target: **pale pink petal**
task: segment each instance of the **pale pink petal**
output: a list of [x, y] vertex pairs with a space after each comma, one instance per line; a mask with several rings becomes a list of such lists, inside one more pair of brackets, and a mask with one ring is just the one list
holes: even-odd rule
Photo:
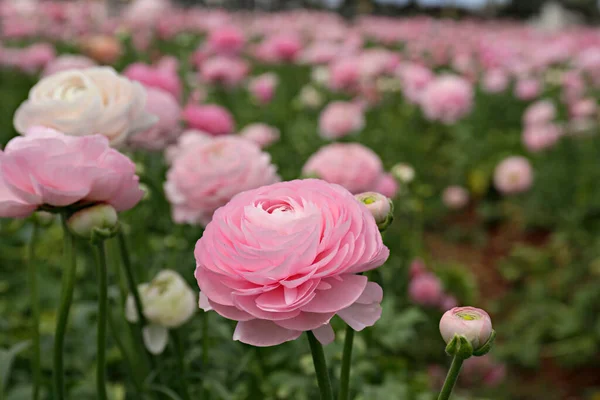
[[331, 278], [324, 280], [333, 287], [327, 290], [315, 291], [316, 295], [312, 301], [300, 309], [305, 312], [314, 312], [321, 313], [334, 312], [349, 306], [357, 300], [363, 292], [367, 283], [367, 278], [359, 275], [341, 275], [339, 280]]
[[303, 333], [300, 331], [289, 330], [281, 327], [270, 321], [254, 319], [254, 320], [238, 322], [232, 339], [248, 344], [259, 347], [265, 347], [278, 345], [285, 342], [297, 339]]
[[333, 329], [332, 329], [331, 325], [327, 324], [315, 329], [313, 329], [312, 332], [322, 345], [326, 345], [329, 344], [334, 341], [335, 338], [335, 334]]
[[381, 303], [383, 296], [383, 290], [380, 285], [374, 282], [368, 282], [361, 296], [357, 299], [356, 303], [364, 304]]
[[368, 326], [372, 326], [381, 316], [382, 311], [381, 307], [378, 303], [370, 304], [364, 304], [356, 303], [351, 306], [338, 312], [337, 315], [342, 318], [345, 322], [355, 330], [360, 331]]
[[325, 313], [315, 313], [303, 312], [295, 317], [290, 319], [275, 321], [274, 322], [278, 325], [288, 329], [304, 331], [313, 330], [318, 328], [323, 325], [327, 324], [330, 320], [335, 314], [335, 312]]

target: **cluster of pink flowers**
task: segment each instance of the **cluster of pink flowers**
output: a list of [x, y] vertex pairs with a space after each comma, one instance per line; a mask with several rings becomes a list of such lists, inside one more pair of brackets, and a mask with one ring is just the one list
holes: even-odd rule
[[417, 304], [429, 307], [439, 307], [443, 312], [457, 306], [457, 299], [452, 295], [445, 293], [441, 280], [434, 274], [426, 269], [428, 268], [423, 261], [417, 258], [412, 261], [410, 267], [410, 280], [408, 292], [410, 300]]
[[551, 147], [558, 141], [562, 134], [562, 129], [554, 121], [556, 114], [556, 109], [554, 104], [548, 100], [540, 100], [528, 107], [523, 117], [524, 130], [522, 136], [524, 146], [530, 151], [535, 152]]

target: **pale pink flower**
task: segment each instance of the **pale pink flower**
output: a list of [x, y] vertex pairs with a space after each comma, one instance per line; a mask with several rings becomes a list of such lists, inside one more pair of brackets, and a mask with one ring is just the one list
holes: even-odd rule
[[483, 310], [472, 307], [456, 307], [447, 311], [442, 317], [440, 321], [440, 332], [445, 342], [448, 343], [457, 335], [465, 337], [471, 344], [475, 351], [484, 345], [492, 335], [492, 324], [489, 315]]
[[243, 59], [223, 56], [218, 56], [205, 60], [200, 67], [200, 75], [203, 82], [211, 84], [218, 84], [230, 88], [238, 85], [247, 77], [249, 70], [249, 65]]
[[592, 98], [584, 98], [573, 103], [569, 108], [569, 113], [571, 118], [576, 119], [584, 119], [582, 120], [593, 118], [597, 112], [598, 106], [596, 100]]
[[270, 145], [279, 140], [280, 136], [280, 133], [278, 129], [263, 123], [253, 123], [243, 128], [240, 132], [240, 136], [253, 142], [257, 144], [260, 148], [264, 148]]
[[374, 190], [383, 172], [382, 162], [375, 152], [368, 148], [358, 143], [334, 143], [321, 148], [308, 159], [302, 170], [304, 176], [315, 176], [328, 182], [339, 184], [354, 194]]
[[139, 186], [134, 164], [125, 156], [110, 147], [108, 141], [104, 136], [98, 135], [79, 137], [68, 136], [51, 129], [40, 127], [33, 127], [23, 136], [12, 139], [0, 155], [0, 217], [26, 217], [41, 206], [55, 208], [67, 207], [77, 204], [108, 203], [118, 211], [130, 209], [138, 203], [142, 197], [143, 193]]
[[343, 90], [350, 91], [355, 89], [358, 87], [360, 80], [360, 71], [358, 63], [355, 58], [346, 58], [332, 64], [329, 69], [328, 80], [328, 85], [330, 89], [339, 91]]
[[275, 91], [279, 81], [278, 77], [275, 73], [269, 72], [256, 77], [252, 78], [248, 84], [248, 88], [254, 99], [256, 99], [259, 103], [263, 105], [271, 102], [275, 94]]
[[463, 78], [453, 75], [442, 75], [430, 83], [422, 94], [420, 101], [421, 106], [426, 117], [431, 120], [435, 121], [439, 121], [446, 124], [451, 124], [466, 116], [471, 110], [473, 106], [473, 89], [471, 84]]
[[417, 304], [427, 306], [435, 306], [439, 304], [443, 293], [442, 285], [439, 279], [433, 273], [425, 272], [418, 275], [410, 281], [408, 291], [409, 297], [411, 301]]
[[496, 166], [494, 173], [494, 185], [502, 194], [510, 194], [523, 192], [527, 190], [531, 187], [533, 180], [533, 173], [532, 168], [529, 162], [526, 158], [519, 156], [513, 156], [505, 159]]
[[211, 104], [205, 105], [200, 105], [188, 104], [184, 109], [182, 115], [183, 120], [187, 123], [190, 128], [201, 130], [214, 136], [228, 134], [233, 132], [235, 128], [235, 123], [231, 114], [224, 108], [220, 106]]
[[97, 64], [91, 59], [85, 56], [79, 55], [68, 54], [64, 54], [59, 56], [47, 64], [44, 69], [42, 75], [45, 76], [51, 75], [60, 72], [72, 69], [83, 69], [93, 67]]
[[409, 268], [409, 276], [413, 279], [427, 272], [427, 268], [424, 261], [420, 258], [416, 258], [412, 260], [412, 261]]
[[170, 93], [177, 99], [181, 98], [182, 86], [181, 81], [177, 73], [177, 66], [172, 64], [172, 62], [168, 60], [163, 60], [163, 62], [153, 66], [141, 63], [135, 63], [130, 65], [123, 71], [123, 75], [132, 80], [137, 81], [148, 87], [152, 87], [160, 89]]
[[375, 191], [384, 195], [385, 196], [393, 199], [398, 194], [399, 188], [398, 182], [394, 176], [390, 173], [386, 173], [381, 176], [374, 190]]
[[458, 302], [456, 298], [454, 296], [450, 295], [444, 294], [441, 299], [440, 302], [440, 307], [441, 311], [446, 311], [453, 308], [458, 306]]
[[259, 147], [251, 141], [235, 136], [226, 136], [218, 137], [208, 140], [204, 138], [189, 140], [186, 135], [186, 149], [177, 153], [167, 174], [167, 181], [165, 185], [165, 193], [172, 206], [172, 213], [174, 222], [206, 225], [210, 221], [215, 210], [224, 205], [237, 193], [279, 181], [275, 166], [271, 164], [269, 154], [261, 151]]
[[327, 139], [337, 139], [352, 133], [358, 133], [365, 126], [365, 121], [362, 109], [354, 103], [340, 101], [336, 101], [328, 104], [321, 114], [319, 120], [320, 136]]
[[562, 135], [562, 129], [557, 125], [553, 123], [547, 123], [545, 124], [533, 124], [525, 127], [525, 129], [522, 134], [522, 142], [527, 149], [532, 152], [537, 152], [551, 147], [559, 140]]
[[464, 208], [468, 204], [469, 200], [469, 192], [464, 188], [460, 186], [449, 186], [442, 192], [442, 200], [444, 204], [447, 207], [454, 210]]
[[540, 100], [530, 105], [528, 108], [527, 108], [523, 117], [523, 123], [526, 125], [544, 125], [549, 123], [556, 118], [556, 108], [553, 102], [549, 100]]
[[460, 383], [465, 386], [472, 386], [476, 384], [482, 384], [487, 387], [496, 387], [506, 379], [506, 366], [494, 360], [489, 353], [485, 355], [480, 357], [472, 357], [465, 361], [460, 378]]
[[531, 100], [537, 97], [540, 93], [542, 89], [541, 83], [538, 79], [532, 78], [520, 78], [516, 83], [514, 90], [514, 94], [518, 99], [525, 100]]
[[296, 60], [302, 49], [302, 41], [298, 35], [286, 33], [281, 33], [265, 38], [255, 51], [255, 56], [262, 61], [271, 63], [292, 62]]
[[485, 92], [490, 93], [499, 93], [505, 91], [510, 81], [509, 77], [505, 71], [498, 69], [494, 69], [486, 72], [483, 77], [482, 84], [482, 88]]
[[224, 317], [238, 321], [233, 339], [256, 346], [272, 346], [296, 339], [305, 331], [312, 331], [321, 343], [330, 343], [335, 337], [329, 322], [337, 314], [356, 331], [375, 324], [381, 314], [382, 288], [359, 273], [373, 269], [383, 264], [390, 254], [384, 245], [372, 215], [344, 188], [318, 180], [309, 179], [280, 183], [241, 193], [233, 198], [227, 205], [217, 210], [196, 246], [195, 253], [197, 264], [195, 274], [200, 290], [200, 306], [205, 310], [214, 310]]
[[207, 47], [208, 51], [219, 54], [228, 55], [234, 55], [239, 53], [243, 49], [246, 40], [243, 31], [234, 26], [227, 25], [218, 27], [210, 31], [207, 40]]
[[434, 78], [434, 74], [426, 67], [416, 64], [409, 63], [401, 65], [398, 69], [397, 74], [399, 76], [403, 95], [410, 102], [415, 104], [419, 103], [421, 96], [425, 89]]
[[158, 122], [150, 128], [129, 137], [128, 142], [130, 146], [152, 150], [159, 150], [164, 148], [176, 139], [181, 132], [180, 120], [181, 108], [173, 96], [169, 93], [159, 89], [149, 88], [147, 90], [146, 111], [154, 115], [158, 118]]

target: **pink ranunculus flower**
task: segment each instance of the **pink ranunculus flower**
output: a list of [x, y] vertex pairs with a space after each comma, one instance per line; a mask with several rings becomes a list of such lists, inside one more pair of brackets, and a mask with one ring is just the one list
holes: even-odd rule
[[434, 306], [438, 305], [443, 294], [442, 285], [438, 277], [431, 273], [425, 272], [415, 277], [410, 281], [409, 286], [408, 293], [411, 300], [412, 301], [417, 304], [427, 306]]
[[549, 100], [539, 100], [532, 104], [527, 108], [523, 117], [523, 123], [530, 126], [533, 125], [544, 125], [550, 122], [555, 119], [556, 115], [556, 108], [553, 102]]
[[329, 139], [335, 139], [340, 138], [352, 133], [356, 133], [364, 128], [365, 121], [362, 109], [355, 103], [339, 101], [335, 101], [327, 105], [320, 115], [319, 122], [320, 135], [324, 138]]
[[135, 63], [130, 65], [123, 71], [123, 75], [134, 81], [138, 81], [147, 87], [151, 87], [160, 89], [170, 93], [177, 99], [180, 98], [182, 91], [182, 84], [177, 72], [177, 68], [165, 61], [165, 63], [153, 66], [142, 63]]
[[201, 105], [188, 104], [184, 109], [181, 116], [190, 128], [200, 130], [215, 136], [229, 134], [233, 132], [235, 128], [235, 123], [231, 114], [224, 108], [218, 105], [211, 104]]
[[537, 97], [540, 93], [542, 89], [541, 84], [539, 80], [534, 78], [522, 78], [517, 81], [514, 89], [514, 93], [517, 98], [523, 100], [531, 100]]
[[65, 54], [56, 58], [48, 63], [44, 69], [42, 75], [47, 76], [60, 72], [73, 69], [83, 69], [92, 67], [96, 66], [96, 62], [86, 56], [69, 54]]
[[494, 69], [486, 72], [482, 80], [482, 89], [487, 93], [499, 93], [505, 91], [510, 81], [509, 77], [506, 72], [499, 69]]
[[31, 127], [26, 136], [18, 137], [11, 140], [0, 154], [0, 217], [26, 217], [41, 206], [56, 208], [66, 207], [76, 204], [108, 203], [118, 211], [130, 209], [138, 203], [142, 197], [143, 193], [139, 186], [134, 163], [125, 156], [110, 147], [108, 141], [104, 136], [98, 135], [79, 137], [68, 136], [51, 129], [40, 127]]
[[425, 89], [434, 78], [434, 74], [426, 67], [416, 64], [409, 63], [402, 65], [398, 68], [397, 75], [400, 77], [402, 92], [408, 101], [415, 104], [419, 103], [421, 97]]
[[466, 79], [453, 75], [442, 75], [431, 82], [425, 89], [420, 99], [420, 103], [424, 113], [427, 118], [434, 121], [439, 121], [446, 124], [452, 124], [464, 117], [470, 112], [473, 106], [473, 90], [472, 86]]
[[240, 136], [252, 141], [262, 148], [267, 147], [280, 139], [280, 131], [276, 128], [263, 123], [253, 123], [243, 128], [240, 132]]
[[416, 277], [424, 274], [427, 273], [427, 268], [425, 262], [420, 258], [416, 258], [411, 261], [411, 263], [409, 267], [409, 275], [411, 279], [417, 278]]
[[251, 79], [248, 84], [248, 88], [253, 98], [259, 103], [263, 105], [270, 103], [274, 96], [276, 88], [278, 84], [279, 80], [278, 76], [274, 73], [270, 72], [271, 73], [265, 73], [261, 75]]
[[533, 124], [525, 127], [522, 136], [522, 142], [527, 149], [532, 152], [537, 152], [552, 147], [559, 140], [562, 135], [562, 130], [556, 123], [546, 123], [544, 124]]
[[398, 182], [394, 176], [390, 173], [386, 173], [381, 176], [376, 186], [374, 191], [380, 193], [389, 198], [393, 199], [398, 194], [399, 188]]
[[380, 318], [383, 291], [380, 286], [358, 274], [381, 266], [389, 256], [389, 250], [384, 246], [373, 216], [344, 188], [314, 178], [280, 183], [240, 193], [225, 206], [216, 211], [196, 246], [195, 253], [197, 264], [195, 274], [200, 290], [200, 306], [205, 310], [214, 310], [224, 317], [238, 321], [233, 339], [256, 346], [272, 346], [296, 339], [304, 332], [311, 330], [322, 344], [330, 343], [335, 337], [329, 322], [337, 314], [356, 331], [371, 326]]
[[308, 159], [302, 170], [303, 176], [315, 176], [328, 182], [338, 184], [344, 187], [352, 193], [357, 194], [362, 192], [375, 190], [377, 184], [383, 173], [383, 167], [380, 159], [375, 152], [359, 143], [334, 143], [321, 148]]
[[21, 70], [28, 73], [34, 73], [42, 70], [51, 62], [56, 58], [56, 52], [53, 46], [47, 43], [37, 43], [23, 49], [19, 50], [17, 59], [16, 60], [16, 66]]
[[464, 188], [460, 186], [449, 186], [442, 192], [442, 200], [444, 204], [447, 207], [454, 210], [464, 208], [468, 204], [469, 200], [469, 192]]
[[480, 357], [472, 357], [466, 360], [465, 361], [459, 382], [465, 386], [472, 386], [476, 384], [482, 384], [487, 387], [496, 387], [506, 379], [506, 366], [494, 360], [489, 353], [485, 355]]
[[597, 113], [598, 105], [595, 99], [591, 98], [584, 98], [574, 102], [569, 108], [569, 114], [572, 119], [578, 119], [583, 120], [591, 118]]
[[440, 332], [445, 342], [448, 343], [457, 335], [465, 337], [471, 344], [474, 350], [476, 350], [483, 346], [490, 338], [493, 332], [491, 319], [488, 314], [484, 310], [472, 307], [456, 307], [447, 311], [442, 317], [440, 321]]
[[269, 154], [261, 151], [259, 147], [251, 141], [235, 136], [225, 136], [214, 138], [208, 140], [204, 137], [190, 140], [185, 136], [187, 148], [175, 154], [172, 165], [167, 174], [167, 181], [165, 185], [165, 191], [168, 199], [172, 205], [173, 220], [178, 223], [186, 223], [206, 225], [210, 221], [215, 210], [224, 205], [235, 195], [240, 192], [266, 185], [279, 181], [275, 166], [271, 162]]
[[444, 294], [441, 299], [440, 302], [440, 307], [441, 311], [446, 311], [453, 308], [458, 306], [458, 302], [456, 298], [454, 296], [450, 295]]
[[207, 40], [207, 50], [213, 53], [225, 55], [237, 55], [243, 48], [246, 41], [244, 33], [238, 27], [228, 25], [224, 26], [221, 26], [210, 31]]
[[296, 60], [302, 49], [302, 42], [300, 37], [295, 34], [283, 33], [270, 36], [264, 39], [262, 43], [258, 47], [255, 52], [255, 56], [262, 61], [271, 63], [292, 62]]
[[531, 187], [533, 180], [533, 173], [531, 165], [525, 157], [519, 156], [513, 156], [505, 159], [496, 166], [494, 173], [494, 184], [497, 190], [504, 194], [510, 194], [523, 192], [527, 190]]
[[144, 131], [134, 134], [128, 138], [128, 144], [133, 147], [151, 150], [159, 150], [163, 149], [177, 138], [181, 132], [180, 120], [181, 108], [176, 100], [170, 93], [154, 88], [147, 88], [146, 111], [154, 115], [158, 118], [158, 122], [150, 128]]
[[328, 85], [330, 89], [338, 91], [344, 90], [349, 91], [356, 89], [359, 85], [361, 76], [358, 61], [354, 56], [350, 58], [345, 58], [333, 63], [329, 68], [328, 81]]
[[200, 67], [200, 75], [203, 82], [210, 84], [218, 84], [230, 88], [239, 85], [246, 77], [248, 75], [249, 69], [247, 62], [240, 58], [236, 58], [221, 56], [217, 56], [206, 60]]

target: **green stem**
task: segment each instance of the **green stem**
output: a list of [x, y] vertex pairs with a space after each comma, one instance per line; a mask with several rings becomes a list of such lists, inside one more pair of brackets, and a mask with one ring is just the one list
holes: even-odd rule
[[[209, 323], [208, 312], [203, 311], [202, 316], [202, 368], [204, 377], [208, 371], [209, 353]], [[204, 382], [202, 382], [202, 399], [208, 399], [208, 389], [204, 386]]]
[[340, 385], [339, 400], [347, 400], [349, 397], [349, 384], [351, 364], [353, 345], [355, 331], [349, 326], [347, 326], [346, 331], [345, 338], [342, 361], [342, 366], [340, 378]]
[[314, 365], [319, 387], [320, 390], [321, 400], [332, 400], [334, 399], [332, 387], [330, 380], [325, 358], [323, 347], [311, 331], [306, 331], [311, 350]]
[[69, 313], [73, 297], [76, 269], [76, 264], [74, 244], [74, 240], [66, 224], [66, 215], [62, 215], [64, 243], [64, 259], [65, 263], [63, 273], [62, 281], [61, 296], [56, 325], [55, 334], [55, 339], [53, 355], [54, 360], [53, 363], [54, 398], [57, 400], [64, 400], [65, 398], [63, 353], [65, 336], [68, 321]]
[[117, 236], [122, 259], [128, 285], [129, 291], [133, 297], [140, 326], [142, 327], [146, 325], [146, 319], [143, 312], [143, 306], [137, 287], [136, 281], [134, 276], [131, 262], [124, 234], [120, 230]]
[[100, 400], [107, 400], [106, 385], [106, 342], [107, 320], [107, 293], [108, 289], [107, 274], [106, 250], [104, 241], [100, 241], [96, 246], [97, 277], [98, 283], [98, 314], [97, 337], [97, 374], [96, 378], [97, 390], [97, 398]]
[[182, 396], [184, 400], [191, 400], [187, 389], [186, 380], [186, 371], [181, 339], [178, 331], [170, 330], [170, 334], [172, 342], [172, 346], [175, 352], [178, 363], [179, 372], [179, 377], [180, 391]]
[[464, 360], [460, 357], [454, 356], [453, 360], [441, 391], [438, 400], [448, 400], [450, 397], [453, 389], [458, 377]]
[[38, 225], [34, 223], [28, 249], [28, 263], [29, 285], [31, 304], [31, 311], [33, 323], [32, 330], [32, 353], [31, 366], [33, 378], [33, 391], [32, 400], [39, 400], [39, 395], [41, 380], [41, 358], [40, 335], [39, 327], [40, 325], [40, 307], [38, 285], [37, 270], [35, 260], [35, 247], [38, 239], [39, 233]]

